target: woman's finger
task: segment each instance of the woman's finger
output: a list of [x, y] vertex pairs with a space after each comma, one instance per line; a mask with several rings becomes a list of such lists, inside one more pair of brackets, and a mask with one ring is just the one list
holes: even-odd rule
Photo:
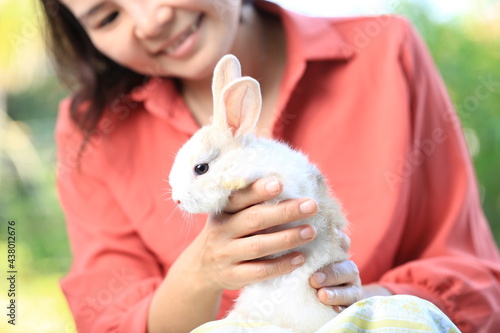
[[305, 258], [304, 254], [297, 252], [293, 252], [277, 258], [265, 260], [258, 260], [242, 263], [235, 268], [233, 278], [234, 280], [243, 281], [243, 285], [251, 283], [258, 282], [284, 275], [291, 272], [304, 264]]
[[300, 226], [280, 231], [266, 234], [259, 234], [239, 239], [232, 242], [229, 246], [232, 247], [231, 252], [235, 254], [235, 260], [240, 261], [246, 261], [260, 258], [293, 249], [314, 239], [316, 235], [316, 229], [311, 225], [303, 225]]
[[310, 279], [310, 283], [314, 288], [318, 289], [322, 287], [336, 286], [346, 284], [352, 285], [355, 284], [361, 284], [359, 276], [359, 271], [357, 265], [353, 261], [348, 260], [344, 261], [325, 266], [325, 267], [313, 274]]
[[281, 193], [282, 189], [282, 185], [278, 178], [264, 178], [258, 180], [251, 184], [246, 188], [241, 190], [235, 191], [232, 193], [225, 208], [225, 212], [230, 213], [235, 213], [253, 205], [266, 201], [275, 197]]
[[224, 232], [231, 238], [236, 238], [245, 237], [265, 230], [274, 227], [295, 221], [301, 220], [313, 216], [318, 211], [318, 205], [313, 199], [301, 198], [286, 200], [275, 205], [256, 205], [248, 208], [242, 211], [225, 218], [224, 222], [219, 224], [219, 228], [225, 228]]
[[344, 306], [346, 307], [351, 305], [362, 299], [362, 290], [361, 286], [353, 285], [347, 285], [349, 286], [328, 287], [322, 288], [318, 290], [318, 297], [321, 302], [326, 305], [337, 306]]
[[339, 236], [340, 246], [346, 253], [349, 252], [350, 247], [351, 245], [351, 241], [347, 234], [341, 230], [337, 230]]
[[335, 312], [339, 313], [343, 311], [347, 308], [346, 306], [334, 305], [331, 307], [333, 308]]

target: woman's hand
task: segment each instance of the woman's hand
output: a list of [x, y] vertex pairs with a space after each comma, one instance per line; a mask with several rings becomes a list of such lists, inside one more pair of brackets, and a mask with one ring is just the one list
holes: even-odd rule
[[[363, 291], [358, 269], [356, 265], [353, 261], [348, 260], [339, 262], [326, 266], [312, 275], [309, 281], [312, 287], [318, 290], [317, 294], [319, 299], [323, 304], [333, 306], [334, 310], [339, 312], [363, 298]], [[341, 238], [341, 246], [347, 253], [350, 247], [350, 238], [343, 232], [339, 230]]]
[[[393, 294], [386, 288], [377, 284], [366, 285], [362, 286], [357, 265], [353, 261], [347, 260], [326, 266], [312, 275], [309, 281], [312, 287], [318, 290], [318, 297], [321, 302], [326, 305], [331, 305], [335, 311], [340, 312], [349, 306], [360, 300], [374, 296], [389, 296]], [[339, 230], [341, 238], [341, 247], [348, 253], [350, 246], [350, 238], [343, 232]]]
[[260, 258], [295, 248], [312, 240], [316, 234], [316, 230], [311, 225], [304, 225], [284, 230], [270, 232], [269, 229], [290, 222], [303, 219], [315, 215], [318, 208], [314, 200], [304, 198], [287, 200], [275, 205], [259, 205], [264, 201], [276, 197], [282, 190], [282, 184], [276, 179], [260, 179], [245, 189], [234, 192], [230, 199], [225, 212], [209, 218], [204, 228], [197, 239], [199, 241], [197, 265], [198, 273], [204, 277], [204, 282], [209, 283], [211, 288], [218, 289], [238, 289], [250, 283], [261, 281], [289, 273], [304, 263], [304, 254], [293, 252], [278, 258], [261, 260]]
[[[231, 197], [224, 213], [209, 218], [205, 226], [196, 238], [180, 255], [170, 268], [167, 275], [156, 292], [151, 303], [148, 320], [148, 331], [153, 332], [187, 332], [204, 323], [215, 319], [220, 305], [223, 289], [238, 289], [250, 283], [264, 280], [288, 273], [301, 266], [305, 259], [303, 253], [293, 252], [275, 259], [259, 259], [266, 256], [295, 248], [312, 240], [316, 235], [316, 231], [311, 225], [304, 225], [284, 230], [272, 232], [267, 229], [312, 216], [317, 213], [318, 207], [314, 200], [304, 198], [288, 200], [275, 205], [260, 205], [260, 203], [278, 196], [282, 189], [281, 183], [275, 179], [260, 179], [244, 190], [235, 191]], [[172, 304], [172, 299], [178, 300]]]

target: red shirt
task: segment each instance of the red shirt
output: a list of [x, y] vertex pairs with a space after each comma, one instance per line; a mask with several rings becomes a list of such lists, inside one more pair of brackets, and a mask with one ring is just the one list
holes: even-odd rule
[[[423, 43], [406, 20], [392, 16], [340, 19], [306, 17], [286, 11], [270, 3], [258, 3], [261, 8], [280, 16], [285, 27], [288, 58], [274, 119], [273, 136], [306, 153], [326, 176], [350, 221], [351, 253], [360, 270], [363, 283], [380, 283], [395, 293], [416, 295], [435, 303], [465, 332], [489, 332], [500, 327], [500, 298], [500, 257], [481, 208], [474, 173], [457, 118], [440, 77]], [[61, 284], [81, 332], [145, 332], [148, 306], [154, 292], [177, 257], [196, 236], [207, 216], [197, 215], [190, 224], [175, 210], [169, 195], [167, 179], [175, 152], [199, 128], [171, 81], [152, 78], [149, 83], [111, 104], [82, 159], [81, 171], [74, 162], [82, 138], [69, 116], [69, 100], [62, 101], [57, 127], [59, 167], [58, 184], [74, 258], [71, 270]], [[228, 310], [236, 293], [225, 291], [220, 314]]]

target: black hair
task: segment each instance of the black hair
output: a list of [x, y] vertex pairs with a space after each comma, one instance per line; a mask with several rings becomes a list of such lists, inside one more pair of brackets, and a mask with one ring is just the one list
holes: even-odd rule
[[[57, 0], [41, 0], [46, 22], [46, 40], [48, 49], [52, 56], [57, 74], [69, 90], [73, 92], [70, 108], [71, 118], [85, 136], [80, 148], [79, 157], [80, 157], [93, 132], [97, 126], [106, 109], [114, 100], [128, 93], [135, 87], [142, 84], [148, 80], [147, 76], [135, 72], [118, 64], [97, 50], [91, 41], [86, 32], [74, 15], [64, 4]], [[243, 4], [250, 4], [254, 0], [242, 0]]]

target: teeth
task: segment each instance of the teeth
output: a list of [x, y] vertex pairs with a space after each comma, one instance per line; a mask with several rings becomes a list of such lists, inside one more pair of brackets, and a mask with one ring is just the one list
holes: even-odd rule
[[200, 24], [201, 20], [202, 19], [198, 19], [195, 23], [193, 23], [185, 33], [175, 42], [170, 46], [167, 48], [166, 52], [169, 53], [173, 52], [176, 48], [184, 42], [191, 34], [197, 30]]

